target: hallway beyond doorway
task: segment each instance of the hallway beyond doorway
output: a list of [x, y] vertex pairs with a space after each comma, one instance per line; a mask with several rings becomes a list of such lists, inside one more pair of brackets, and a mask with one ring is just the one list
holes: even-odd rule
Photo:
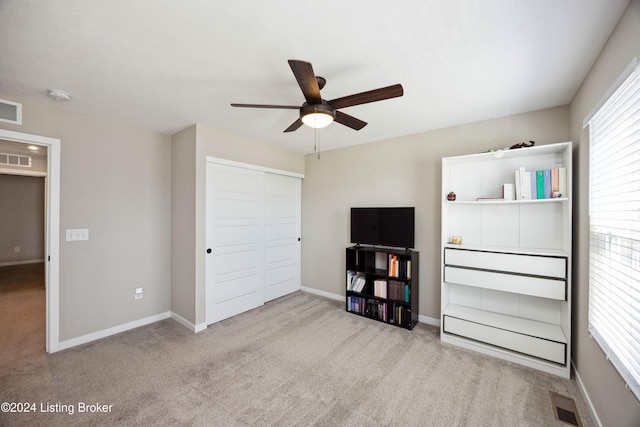
[[20, 359], [28, 360], [41, 355], [45, 352], [46, 331], [46, 307], [45, 268], [44, 263], [29, 264], [0, 267], [0, 370], [5, 365], [9, 364], [15, 366]]

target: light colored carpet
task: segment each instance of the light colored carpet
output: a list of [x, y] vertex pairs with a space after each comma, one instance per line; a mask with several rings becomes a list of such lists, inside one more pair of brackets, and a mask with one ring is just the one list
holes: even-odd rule
[[[575, 398], [584, 426], [593, 426], [575, 382], [441, 343], [438, 329], [421, 324], [409, 331], [346, 313], [342, 303], [298, 291], [262, 307], [218, 323], [195, 335], [172, 320], [167, 320], [58, 353], [16, 362], [0, 369], [0, 402], [36, 402], [37, 413], [0, 413], [0, 426], [25, 425], [145, 425], [272, 426], [565, 426], [554, 418], [549, 396], [549, 390]], [[80, 403], [113, 405], [108, 413], [77, 413]], [[40, 403], [65, 405], [74, 409], [74, 413], [41, 413]]]
[[45, 349], [46, 331], [46, 298], [43, 263], [0, 267], [0, 373], [17, 363], [23, 363], [27, 360], [42, 358]]

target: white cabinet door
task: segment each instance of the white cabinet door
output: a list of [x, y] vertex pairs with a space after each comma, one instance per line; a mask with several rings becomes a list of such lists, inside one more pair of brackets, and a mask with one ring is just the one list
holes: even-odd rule
[[207, 245], [205, 285], [206, 305], [206, 323], [210, 324], [262, 305], [264, 301], [264, 195], [264, 172], [207, 162], [206, 185], [206, 245]]
[[300, 178], [267, 173], [265, 177], [265, 229], [266, 233], [265, 264], [265, 301], [269, 301], [300, 289], [300, 246], [301, 184]]

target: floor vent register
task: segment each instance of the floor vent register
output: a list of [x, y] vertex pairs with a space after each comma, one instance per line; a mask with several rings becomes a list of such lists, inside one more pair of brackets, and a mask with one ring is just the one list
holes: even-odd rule
[[577, 408], [576, 407], [575, 402], [572, 398], [549, 391], [554, 413], [556, 419], [570, 425], [582, 427]]

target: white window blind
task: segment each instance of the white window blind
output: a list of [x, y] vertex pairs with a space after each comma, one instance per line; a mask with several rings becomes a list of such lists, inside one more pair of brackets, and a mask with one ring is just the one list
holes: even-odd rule
[[590, 181], [589, 185], [590, 243], [589, 274], [589, 331], [626, 382], [628, 388], [640, 399], [640, 67], [636, 66], [631, 74], [593, 116], [588, 123], [590, 132]]

